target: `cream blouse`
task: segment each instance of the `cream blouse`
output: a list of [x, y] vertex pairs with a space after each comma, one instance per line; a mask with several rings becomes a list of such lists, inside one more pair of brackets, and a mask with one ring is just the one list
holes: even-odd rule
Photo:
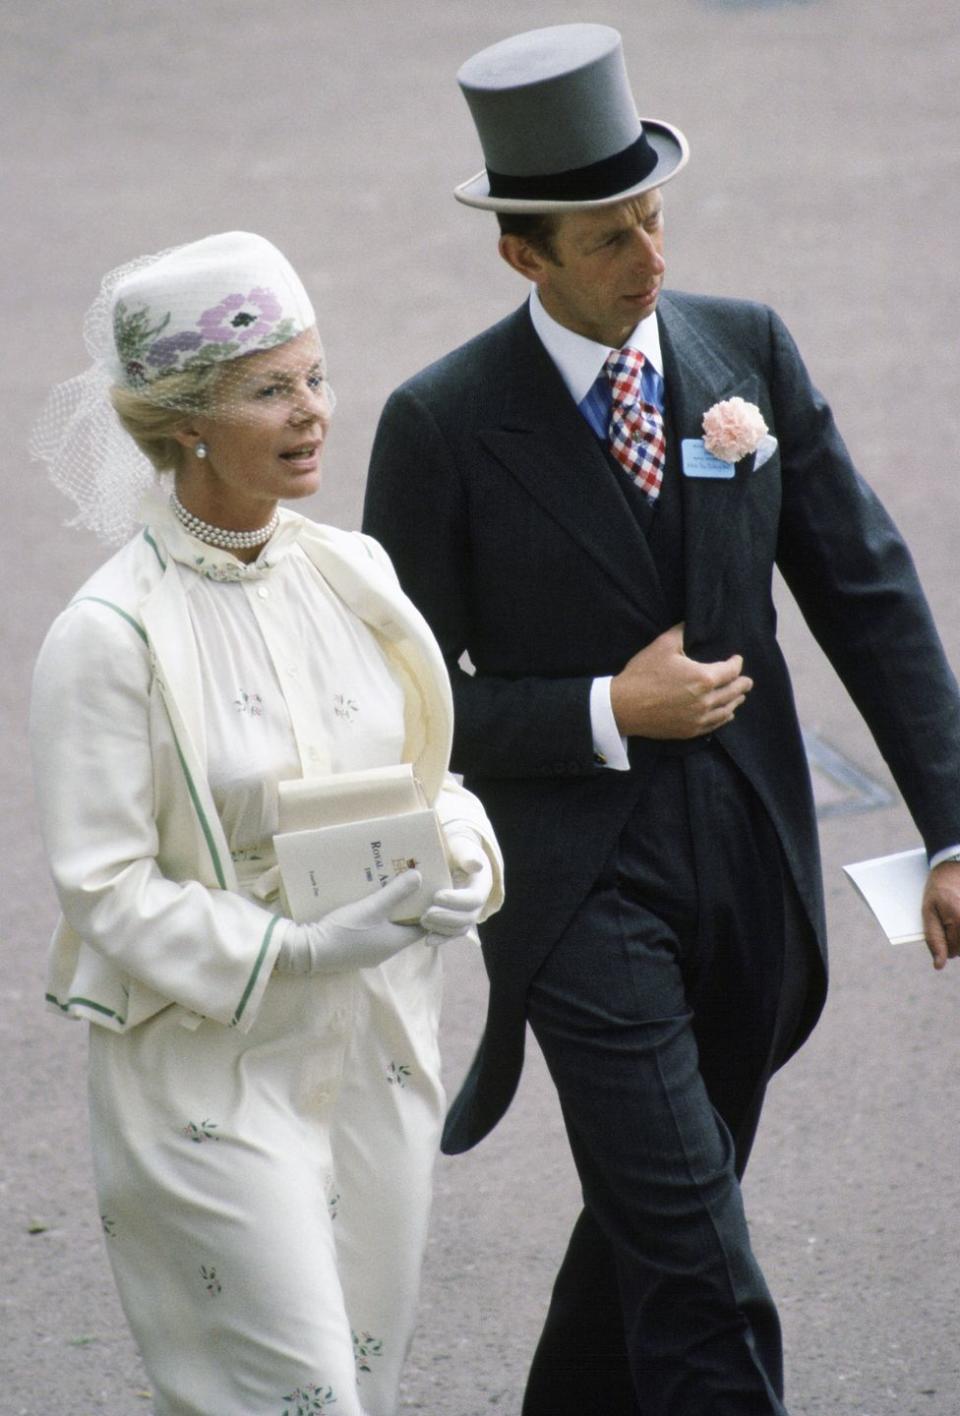
[[284, 522], [250, 565], [187, 534], [171, 514], [161, 530], [165, 547], [180, 567], [200, 663], [209, 783], [241, 881], [251, 881], [274, 864], [272, 839], [277, 827], [279, 781], [401, 762], [404, 742], [404, 694], [397, 677], [368, 627], [340, 600], [298, 544], [301, 521]]

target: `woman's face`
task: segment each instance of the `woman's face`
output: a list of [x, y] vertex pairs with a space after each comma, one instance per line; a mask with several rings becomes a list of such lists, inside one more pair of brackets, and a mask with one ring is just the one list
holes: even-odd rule
[[[326, 383], [324, 356], [315, 328], [275, 348], [229, 361], [219, 372], [213, 391], [213, 412], [192, 417], [189, 429], [181, 438], [187, 448], [183, 490], [190, 492], [191, 508], [204, 518], [222, 525], [225, 511], [230, 520], [261, 517], [268, 519], [277, 500], [309, 496], [319, 488], [322, 450], [332, 413], [332, 396]], [[198, 460], [194, 451], [199, 440], [206, 444], [206, 457]], [[201, 500], [209, 515], [196, 507]]]

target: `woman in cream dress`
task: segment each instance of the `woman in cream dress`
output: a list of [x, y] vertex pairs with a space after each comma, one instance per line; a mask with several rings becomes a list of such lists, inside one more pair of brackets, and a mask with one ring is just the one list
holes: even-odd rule
[[[277, 504], [315, 492], [332, 401], [311, 303], [293, 269], [265, 239], [227, 232], [136, 263], [110, 275], [86, 329], [96, 359], [90, 372], [55, 392], [33, 442], [90, 527], [116, 539], [142, 495], [139, 530], [79, 591], [48, 633], [36, 669], [30, 730], [41, 824], [62, 914], [51, 948], [48, 1001], [60, 1013], [90, 1021], [89, 1080], [92, 1146], [102, 1222], [114, 1276], [163, 1416], [393, 1416], [402, 1364], [411, 1337], [444, 1099], [439, 1076], [440, 940], [467, 932], [502, 899], [500, 853], [481, 805], [447, 773], [452, 711], [444, 666], [429, 629], [399, 588], [386, 555], [370, 538], [318, 525]], [[274, 849], [280, 781], [410, 761], [441, 821], [455, 877], [413, 925], [390, 922], [419, 882], [414, 871], [307, 926], [279, 912]]]

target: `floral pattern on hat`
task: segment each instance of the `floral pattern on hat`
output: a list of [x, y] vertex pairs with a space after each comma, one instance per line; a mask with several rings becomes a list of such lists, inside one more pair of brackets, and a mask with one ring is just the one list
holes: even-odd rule
[[200, 316], [196, 329], [167, 333], [173, 317], [169, 311], [162, 318], [145, 304], [133, 310], [122, 300], [117, 302], [113, 317], [115, 342], [127, 386], [142, 389], [160, 379], [182, 371], [229, 361], [243, 354], [274, 347], [287, 341], [299, 332], [294, 318], [282, 316], [282, 307], [273, 293], [264, 287], [255, 287], [248, 296], [230, 295]]
[[178, 364], [178, 357], [181, 353], [192, 352], [200, 348], [203, 343], [202, 336], [192, 330], [158, 339], [149, 346], [146, 353], [146, 363], [161, 370]]
[[269, 334], [282, 314], [282, 307], [275, 294], [267, 287], [255, 287], [246, 296], [236, 293], [228, 295], [217, 305], [205, 311], [197, 322], [204, 340], [211, 343], [238, 342], [242, 345], [262, 339]]
[[145, 305], [136, 310], [129, 310], [125, 302], [121, 299], [116, 305], [113, 314], [113, 325], [115, 346], [128, 383], [133, 387], [138, 387], [147, 382], [148, 374], [146, 367], [147, 350], [151, 341], [164, 342], [156, 339], [169, 325], [171, 317], [169, 312], [156, 324], [152, 325], [150, 312]]

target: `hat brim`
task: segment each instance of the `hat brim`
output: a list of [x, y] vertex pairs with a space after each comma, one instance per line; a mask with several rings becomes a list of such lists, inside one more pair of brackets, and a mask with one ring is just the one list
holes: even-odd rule
[[661, 186], [683, 169], [689, 159], [689, 146], [685, 137], [679, 129], [658, 120], [642, 119], [643, 130], [648, 141], [657, 154], [657, 164], [649, 175], [638, 183], [599, 198], [565, 200], [491, 196], [486, 169], [454, 188], [455, 199], [469, 206], [492, 211], [537, 213], [558, 212], [607, 207]]

